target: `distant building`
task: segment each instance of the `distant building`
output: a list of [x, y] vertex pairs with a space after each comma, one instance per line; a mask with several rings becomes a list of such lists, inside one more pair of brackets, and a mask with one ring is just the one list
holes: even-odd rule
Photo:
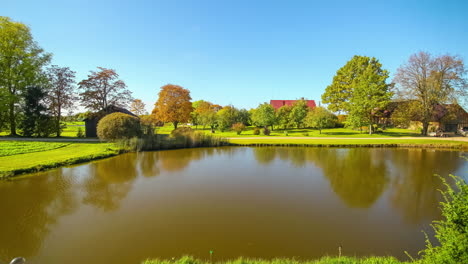
[[[272, 105], [275, 109], [276, 110], [285, 105], [287, 105], [292, 106], [297, 100], [270, 100], [270, 105]], [[316, 107], [316, 104], [314, 100], [304, 100], [306, 101], [308, 106], [312, 109]]]
[[126, 114], [133, 116], [138, 117], [129, 111], [123, 108], [112, 105], [110, 105], [105, 109], [98, 112], [93, 113], [89, 114], [87, 118], [84, 119], [85, 123], [85, 136], [88, 137], [97, 137], [97, 125], [100, 119], [101, 119], [105, 116], [112, 113], [118, 112]]

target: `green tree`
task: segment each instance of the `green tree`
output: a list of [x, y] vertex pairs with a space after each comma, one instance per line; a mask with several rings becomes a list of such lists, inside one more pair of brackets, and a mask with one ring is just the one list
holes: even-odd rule
[[337, 121], [337, 117], [332, 113], [323, 107], [319, 106], [309, 111], [305, 119], [305, 121], [306, 125], [314, 128], [318, 129], [320, 134], [321, 134], [321, 130], [324, 128], [329, 128], [334, 127]]
[[1, 97], [2, 102], [0, 104], [8, 106], [8, 120], [11, 135], [16, 135], [17, 115], [18, 107], [21, 97], [21, 93], [25, 92], [27, 87], [37, 85], [42, 85], [45, 81], [45, 77], [42, 71], [42, 67], [50, 61], [51, 54], [44, 52], [33, 39], [29, 27], [19, 22], [15, 22], [7, 17], [0, 17], [0, 90], [2, 90]]
[[291, 111], [292, 107], [288, 105], [285, 105], [281, 107], [276, 111], [276, 121], [279, 126], [282, 126], [283, 129], [287, 129], [288, 128], [292, 125], [291, 116]]
[[207, 126], [211, 126], [211, 131], [213, 132], [217, 125], [217, 116], [216, 114], [222, 107], [218, 105], [205, 101], [201, 101], [197, 106], [195, 110], [199, 124], [203, 125], [203, 129]]
[[381, 66], [377, 59], [364, 56], [355, 55], [352, 59], [347, 62], [344, 66], [339, 69], [334, 77], [331, 85], [327, 86], [325, 92], [322, 96], [323, 103], [328, 104], [328, 109], [334, 112], [348, 112], [349, 110], [350, 99], [352, 98], [354, 89], [359, 82], [363, 72], [367, 69], [368, 64], [372, 64], [374, 68], [380, 68]]
[[309, 110], [307, 103], [304, 99], [302, 99], [295, 101], [294, 104], [293, 103], [290, 114], [290, 119], [294, 125], [298, 128], [302, 126]]
[[445, 55], [437, 57], [432, 57], [430, 53], [420, 52], [411, 56], [407, 63], [398, 68], [394, 81], [397, 85], [398, 96], [403, 100], [409, 100], [416, 104], [415, 108], [417, 108], [420, 116], [419, 120], [423, 124], [422, 134], [427, 135], [429, 124], [433, 117], [433, 112], [436, 105], [457, 102], [466, 96], [467, 80], [465, 76], [466, 74], [463, 60], [456, 56]]
[[217, 121], [218, 127], [221, 131], [231, 128], [234, 123], [238, 120], [239, 110], [231, 105], [232, 106], [226, 106], [224, 107], [216, 113], [217, 117]]
[[263, 103], [258, 106], [253, 112], [251, 117], [252, 121], [253, 124], [257, 126], [262, 126], [264, 127], [271, 126], [273, 131], [273, 125], [274, 125], [276, 121], [275, 110], [271, 105], [267, 103]]
[[47, 111], [47, 107], [44, 102], [47, 94], [46, 90], [40, 87], [35, 86], [31, 87], [28, 87], [24, 93], [23, 92], [24, 101], [22, 109], [25, 117], [21, 120], [20, 127], [22, 129], [23, 135], [29, 137], [34, 135], [46, 137], [50, 135], [55, 129], [54, 123], [51, 117]]
[[244, 124], [246, 126], [250, 125], [251, 123], [251, 116], [249, 111], [245, 109], [240, 109], [238, 113], [237, 123], [238, 122]]
[[[377, 60], [375, 63], [368, 63], [364, 66], [366, 67], [356, 79], [352, 96], [349, 101], [349, 105], [348, 124], [356, 124], [359, 128], [363, 125], [369, 125], [369, 134], [372, 134], [376, 110], [383, 109], [388, 104], [393, 94], [389, 90], [389, 85], [385, 82], [389, 75], [388, 71], [382, 69], [380, 64]], [[374, 59], [373, 57], [369, 62]]]
[[67, 67], [60, 67], [56, 65], [52, 65], [51, 67], [47, 69], [47, 75], [49, 83], [49, 87], [47, 93], [47, 97], [49, 108], [54, 116], [55, 122], [55, 132], [57, 137], [60, 137], [61, 129], [61, 125], [62, 111], [65, 109], [72, 109], [74, 105], [74, 102], [78, 99], [76, 95], [75, 76], [75, 72], [71, 70]]

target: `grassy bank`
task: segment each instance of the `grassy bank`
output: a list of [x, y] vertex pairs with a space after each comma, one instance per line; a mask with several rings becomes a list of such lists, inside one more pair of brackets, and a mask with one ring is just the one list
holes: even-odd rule
[[417, 139], [419, 138], [409, 139], [351, 139], [310, 139], [306, 138], [302, 139], [284, 138], [233, 138], [228, 140], [231, 145], [246, 146], [306, 146], [329, 147], [412, 147], [447, 148], [468, 149], [468, 142], [447, 140], [425, 139]]
[[201, 260], [190, 257], [183, 257], [176, 260], [146, 260], [141, 264], [211, 264], [215, 263], [220, 264], [393, 264], [408, 263], [406, 262], [399, 262], [396, 258], [390, 257], [369, 257], [365, 258], [343, 257], [340, 258], [336, 257], [324, 257], [320, 259], [316, 260], [306, 260], [284, 259], [263, 260], [261, 259], [248, 259], [240, 258], [236, 260], [222, 261], [216, 261], [214, 262]]
[[114, 144], [108, 143], [65, 143], [43, 142], [9, 141], [0, 142], [0, 178], [14, 176], [20, 174], [41, 171], [47, 169], [74, 164], [107, 157], [113, 156], [121, 152]]

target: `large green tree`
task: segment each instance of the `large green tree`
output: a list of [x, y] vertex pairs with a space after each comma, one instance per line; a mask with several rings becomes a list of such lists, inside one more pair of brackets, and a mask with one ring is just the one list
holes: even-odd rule
[[382, 69], [381, 64], [377, 62], [378, 63], [367, 63], [366, 67], [362, 73], [357, 77], [352, 95], [349, 101], [349, 105], [348, 124], [358, 127], [365, 125], [369, 125], [369, 134], [372, 134], [373, 130], [373, 126], [376, 112], [380, 109], [383, 109], [389, 102], [393, 94], [389, 90], [389, 85], [385, 82], [389, 75], [388, 71]]
[[384, 108], [391, 98], [392, 94], [386, 81], [389, 75], [388, 71], [383, 69], [381, 64], [375, 57], [359, 56], [355, 55], [352, 59], [339, 69], [333, 79], [332, 84], [327, 87], [322, 97], [323, 102], [328, 104], [328, 109], [335, 112], [343, 111], [348, 113], [347, 124], [356, 127], [360, 127], [364, 125], [370, 125], [369, 133], [372, 133], [372, 126], [374, 122], [374, 115], [379, 109]]
[[258, 106], [252, 113], [252, 114], [251, 118], [254, 125], [259, 126], [268, 127], [266, 126], [271, 126], [273, 131], [273, 125], [274, 125], [276, 121], [275, 110], [271, 105], [267, 103], [263, 103]]
[[457, 103], [466, 98], [467, 79], [463, 60], [456, 56], [446, 55], [435, 57], [428, 53], [424, 52], [420, 52], [411, 56], [407, 62], [398, 68], [394, 81], [397, 85], [397, 89], [400, 99], [408, 101], [415, 105], [410, 109], [418, 109], [418, 116], [423, 125], [422, 134], [427, 135], [429, 123], [433, 118], [435, 107], [440, 104], [453, 103]]
[[347, 62], [344, 66], [339, 69], [333, 79], [332, 83], [326, 88], [325, 92], [322, 96], [322, 102], [328, 105], [328, 109], [334, 112], [348, 112], [349, 110], [350, 99], [352, 98], [354, 89], [359, 82], [363, 73], [366, 69], [368, 64], [372, 64], [374, 68], [380, 68], [381, 66], [377, 59], [364, 56], [355, 55], [352, 59]]
[[29, 27], [22, 23], [13, 21], [7, 17], [0, 17], [0, 85], [1, 93], [0, 104], [8, 106], [8, 121], [11, 135], [16, 135], [17, 117], [21, 95], [29, 86], [40, 85], [44, 84], [46, 79], [42, 69], [50, 60], [51, 54], [44, 52], [33, 39]]
[[28, 137], [35, 136], [48, 137], [55, 129], [54, 122], [48, 110], [45, 100], [47, 96], [47, 92], [44, 88], [37, 86], [31, 86], [24, 91], [22, 95], [24, 98], [22, 106], [22, 110], [24, 115], [19, 126], [22, 131], [23, 135]]

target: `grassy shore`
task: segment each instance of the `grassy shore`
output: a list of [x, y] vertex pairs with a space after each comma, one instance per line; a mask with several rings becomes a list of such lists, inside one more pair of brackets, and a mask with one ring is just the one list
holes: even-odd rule
[[9, 177], [24, 173], [36, 172], [47, 169], [79, 163], [112, 156], [116, 155], [121, 151], [114, 144], [108, 143], [64, 143], [42, 142], [8, 141], [0, 142], [0, 178], [5, 177]]
[[395, 264], [408, 263], [406, 262], [399, 262], [396, 258], [392, 257], [368, 257], [364, 258], [344, 257], [339, 258], [337, 257], [324, 257], [320, 259], [316, 260], [303, 260], [287, 259], [283, 258], [270, 260], [254, 259], [248, 259], [240, 258], [236, 260], [222, 261], [217, 261], [213, 262], [195, 259], [191, 257], [183, 257], [176, 260], [160, 260], [156, 259], [152, 260], [147, 260], [141, 263], [144, 264], [214, 264], [212, 263], [219, 264]]
[[446, 148], [468, 149], [468, 142], [462, 141], [443, 140], [431, 139], [421, 139], [417, 138], [411, 139], [363, 139], [355, 138], [329, 139], [325, 138], [321, 139], [311, 139], [305, 138], [301, 139], [287, 138], [276, 138], [272, 137], [270, 138], [233, 138], [229, 139], [229, 143], [233, 145], [246, 146], [306, 146], [329, 147], [393, 147], [423, 147]]
[[[341, 128], [323, 129], [320, 134], [319, 130], [308, 128], [301, 128], [299, 129], [296, 128], [292, 129], [276, 129], [271, 132], [270, 137], [282, 137], [286, 136], [295, 137], [305, 137], [303, 138], [312, 137], [333, 137], [356, 138], [366, 138], [370, 137], [375, 138], [398, 137], [421, 137], [420, 132], [415, 130], [395, 128], [389, 128], [381, 132], [370, 135], [368, 133], [348, 128]], [[249, 126], [239, 135], [234, 131], [229, 130], [222, 132], [218, 130], [215, 131], [214, 135], [224, 137], [261, 137], [266, 136], [261, 133], [258, 135], [254, 135], [254, 126]], [[165, 126], [157, 128], [157, 133], [162, 134], [170, 134], [174, 127], [170, 124], [166, 124]], [[196, 127], [192, 126], [192, 129], [211, 134], [211, 129], [207, 128], [204, 129], [200, 126]]]

